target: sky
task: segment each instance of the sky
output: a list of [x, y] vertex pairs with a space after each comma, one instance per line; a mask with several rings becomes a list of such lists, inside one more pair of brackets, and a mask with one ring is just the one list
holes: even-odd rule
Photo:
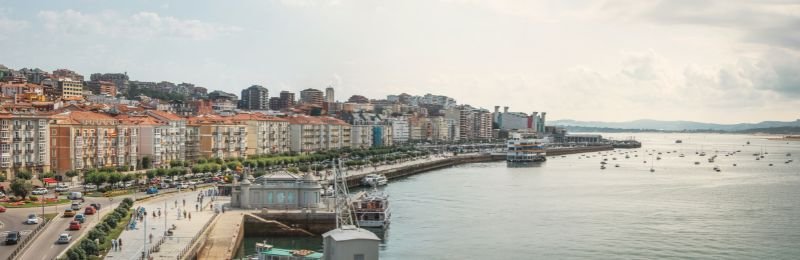
[[404, 92], [414, 95], [435, 94], [451, 96], [461, 103], [492, 109], [497, 104], [518, 112], [548, 111], [548, 119], [568, 119], [602, 121], [622, 121], [639, 119], [686, 120], [720, 123], [757, 122], [767, 120], [795, 120], [800, 118], [800, 1], [773, 0], [753, 1], [728, 0], [616, 1], [590, 0], [562, 1], [464, 0], [356, 0], [150, 1], [5, 1], [0, 2], [0, 63], [11, 68], [71, 69], [88, 77], [91, 73], [127, 72], [131, 80], [185, 82], [238, 94], [253, 83], [267, 87], [273, 97], [282, 90], [335, 87], [337, 101], [358, 94], [377, 99]]

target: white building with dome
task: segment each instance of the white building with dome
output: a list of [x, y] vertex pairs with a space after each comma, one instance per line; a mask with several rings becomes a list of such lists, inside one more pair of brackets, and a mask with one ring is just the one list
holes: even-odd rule
[[321, 200], [322, 187], [318, 179], [311, 174], [300, 175], [287, 172], [278, 172], [264, 175], [257, 178], [249, 177], [246, 172], [241, 183], [234, 185], [231, 200], [231, 206], [239, 208], [250, 209], [310, 209], [321, 208], [324, 206]]

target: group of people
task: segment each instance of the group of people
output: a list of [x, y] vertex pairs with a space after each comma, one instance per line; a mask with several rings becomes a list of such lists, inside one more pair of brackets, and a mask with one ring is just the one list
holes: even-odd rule
[[111, 241], [112, 245], [112, 251], [117, 251], [121, 250], [122, 246], [122, 239], [120, 238], [116, 239], [112, 239]]

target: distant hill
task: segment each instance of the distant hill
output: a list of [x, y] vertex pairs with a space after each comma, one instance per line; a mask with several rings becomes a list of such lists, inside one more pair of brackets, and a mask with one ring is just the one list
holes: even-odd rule
[[766, 121], [758, 123], [722, 124], [707, 123], [688, 121], [665, 121], [645, 119], [623, 122], [578, 121], [566, 119], [568, 120], [555, 120], [547, 122], [550, 125], [564, 126], [568, 127], [607, 128], [618, 130], [622, 129], [629, 130], [649, 130], [672, 131], [741, 131], [751, 129], [786, 127], [800, 127], [800, 119], [786, 122], [780, 121]]
[[756, 134], [759, 133], [770, 134], [791, 135], [800, 134], [800, 127], [771, 127], [769, 128], [756, 128], [737, 131], [739, 133], [752, 133]]

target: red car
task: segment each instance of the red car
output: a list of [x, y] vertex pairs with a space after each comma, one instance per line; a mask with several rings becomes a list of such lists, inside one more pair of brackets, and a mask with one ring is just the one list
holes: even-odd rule
[[69, 227], [70, 230], [80, 230], [81, 226], [81, 224], [77, 221], [71, 221]]
[[6, 208], [2, 206], [0, 206], [0, 213], [5, 212], [6, 212]]
[[92, 206], [87, 206], [85, 209], [84, 215], [93, 215], [96, 211], [96, 209]]

